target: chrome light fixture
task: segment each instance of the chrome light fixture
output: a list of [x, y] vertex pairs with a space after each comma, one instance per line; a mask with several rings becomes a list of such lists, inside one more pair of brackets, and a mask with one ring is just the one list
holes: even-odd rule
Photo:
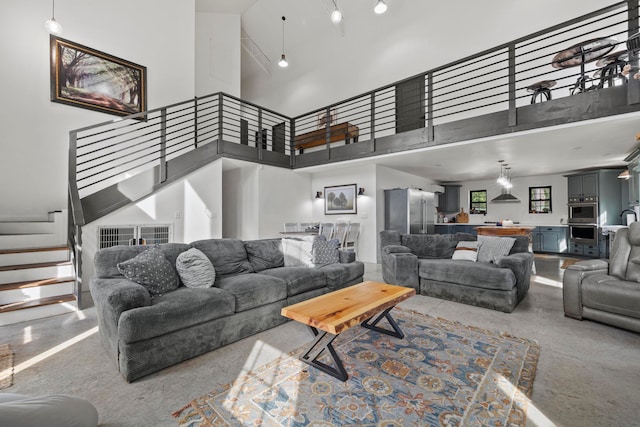
[[386, 3], [382, 0], [378, 0], [377, 3], [374, 8], [374, 12], [377, 14], [382, 14], [386, 12], [387, 11], [387, 7]]
[[284, 23], [286, 19], [285, 16], [282, 16], [282, 53], [280, 61], [278, 63], [279, 66], [283, 68], [287, 67], [289, 65], [284, 52]]
[[62, 32], [62, 28], [61, 24], [56, 21], [55, 18], [55, 0], [52, 0], [52, 17], [51, 19], [46, 21], [45, 23], [45, 27], [49, 33], [56, 35], [61, 34]]
[[330, 18], [333, 24], [338, 24], [342, 21], [343, 17], [342, 13], [339, 9], [336, 0], [333, 0], [334, 8], [334, 9], [331, 13]]
[[505, 173], [504, 166], [505, 168], [504, 160], [500, 160], [498, 161], [500, 164], [500, 172], [499, 176], [496, 181], [497, 181], [497, 183], [504, 187], [507, 180]]

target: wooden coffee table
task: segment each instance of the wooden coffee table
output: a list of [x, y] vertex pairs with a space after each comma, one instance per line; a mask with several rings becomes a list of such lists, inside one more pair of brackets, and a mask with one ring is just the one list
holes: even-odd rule
[[[367, 281], [286, 307], [281, 310], [282, 315], [307, 325], [316, 337], [308, 350], [299, 358], [304, 362], [342, 381], [346, 381], [348, 376], [341, 360], [333, 347], [332, 343], [338, 335], [351, 327], [359, 324], [369, 329], [398, 338], [404, 338], [404, 334], [390, 314], [390, 310], [400, 302], [416, 294], [415, 289], [370, 281]], [[331, 357], [334, 367], [318, 360], [325, 349]], [[382, 328], [376, 325], [385, 317], [393, 330]]]

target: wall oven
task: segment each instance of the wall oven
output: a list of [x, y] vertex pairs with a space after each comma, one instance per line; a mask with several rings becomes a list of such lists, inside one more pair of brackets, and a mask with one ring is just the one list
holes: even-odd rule
[[572, 242], [584, 244], [597, 245], [598, 243], [598, 226], [593, 224], [569, 224], [569, 233], [570, 241]]
[[569, 203], [568, 207], [569, 211], [569, 224], [598, 224], [598, 204], [590, 202], [583, 202], [581, 203]]

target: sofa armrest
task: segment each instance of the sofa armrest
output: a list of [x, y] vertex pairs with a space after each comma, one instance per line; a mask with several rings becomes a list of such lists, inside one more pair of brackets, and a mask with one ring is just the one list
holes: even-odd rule
[[90, 289], [93, 300], [95, 304], [98, 318], [100, 334], [105, 345], [117, 359], [118, 353], [118, 325], [120, 317], [123, 312], [134, 308], [147, 306], [151, 306], [151, 296], [147, 289], [141, 285], [131, 281], [123, 277], [117, 278], [97, 278], [93, 277], [90, 282]]
[[577, 319], [582, 319], [582, 313], [581, 286], [582, 282], [586, 277], [597, 274], [608, 274], [608, 262], [604, 260], [584, 260], [576, 263], [568, 267], [565, 271], [563, 277], [563, 303], [565, 316]]
[[356, 254], [354, 251], [340, 250], [339, 251], [339, 262], [342, 263], [351, 263], [356, 261]]
[[390, 245], [383, 248], [382, 253], [382, 270], [383, 280], [387, 283], [402, 286], [411, 287], [419, 291], [418, 258], [415, 254], [411, 253], [410, 249], [399, 245]]
[[515, 276], [518, 302], [522, 300], [528, 291], [530, 283], [530, 278], [532, 270], [534, 255], [529, 252], [518, 252], [499, 259], [497, 265], [502, 268], [508, 268], [512, 270]]

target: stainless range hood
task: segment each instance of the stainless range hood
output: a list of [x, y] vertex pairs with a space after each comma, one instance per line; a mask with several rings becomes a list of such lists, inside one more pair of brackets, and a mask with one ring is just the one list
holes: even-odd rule
[[502, 194], [499, 195], [491, 200], [491, 203], [518, 203], [521, 201], [518, 199], [509, 192], [506, 192], [503, 190]]

